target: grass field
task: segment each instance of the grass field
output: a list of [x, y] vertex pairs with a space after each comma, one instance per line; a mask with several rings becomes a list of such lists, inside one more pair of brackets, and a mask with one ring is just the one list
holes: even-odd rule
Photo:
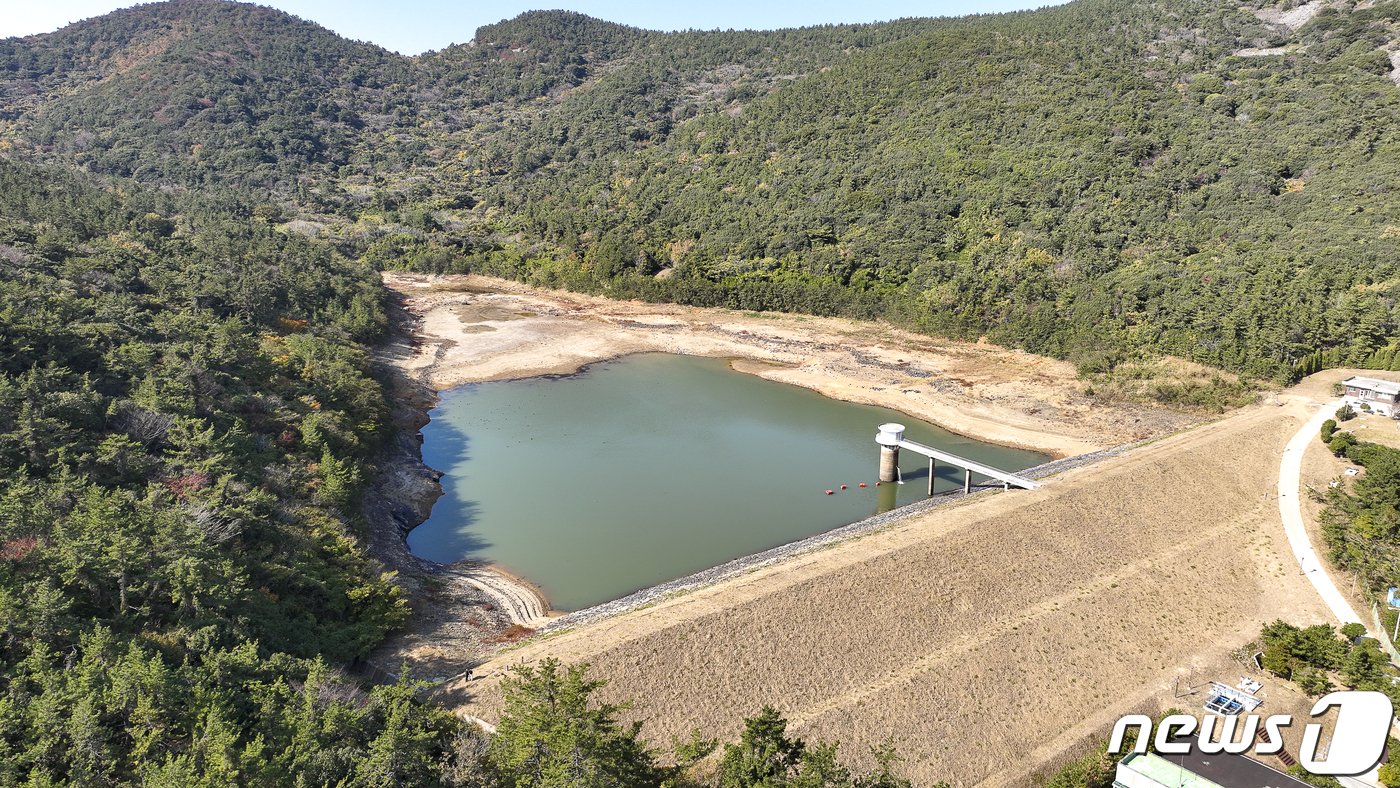
[[1289, 557], [1271, 491], [1282, 447], [1309, 409], [1299, 397], [1284, 406], [1260, 405], [1112, 459], [1055, 477], [1040, 491], [995, 494], [923, 515], [871, 536], [505, 653], [443, 693], [489, 721], [499, 712], [498, 678], [511, 664], [548, 656], [593, 663], [595, 674], [612, 682], [603, 694], [610, 700], [633, 699], [646, 736], [659, 747], [695, 728], [726, 739], [737, 735], [741, 718], [769, 702], [786, 712], [800, 735], [840, 741], [846, 757], [858, 761], [870, 746], [892, 738], [904, 758], [903, 770], [919, 784], [945, 779], [957, 785], [1014, 785], [1129, 710], [1157, 709], [1170, 702], [1174, 677], [1235, 679], [1235, 675], [1201, 676], [1202, 665], [1226, 673], [1224, 655], [1255, 637], [1261, 624], [1279, 617], [1301, 624], [1325, 621], [1325, 612]]

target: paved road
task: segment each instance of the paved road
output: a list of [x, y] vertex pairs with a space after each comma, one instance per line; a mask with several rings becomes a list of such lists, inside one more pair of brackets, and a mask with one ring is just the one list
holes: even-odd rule
[[[1323, 406], [1306, 422], [1287, 444], [1281, 461], [1278, 486], [1278, 502], [1286, 534], [1293, 552], [1299, 561], [1301, 569], [1314, 586], [1339, 623], [1364, 623], [1338, 589], [1311, 545], [1304, 523], [1301, 496], [1301, 474], [1304, 452], [1313, 440], [1318, 442], [1322, 423], [1334, 415], [1344, 402], [1340, 399]], [[1379, 788], [1378, 768], [1358, 777], [1338, 777], [1345, 788]], [[1372, 637], [1382, 638], [1382, 633], [1370, 632]]]
[[1321, 426], [1343, 403], [1342, 399], [1325, 405], [1308, 420], [1288, 443], [1281, 462], [1278, 485], [1278, 502], [1286, 534], [1292, 550], [1299, 562], [1302, 571], [1312, 583], [1337, 620], [1343, 624], [1362, 621], [1348, 601], [1339, 591], [1310, 542], [1304, 523], [1300, 490], [1300, 479], [1304, 452], [1311, 442], [1319, 440]]

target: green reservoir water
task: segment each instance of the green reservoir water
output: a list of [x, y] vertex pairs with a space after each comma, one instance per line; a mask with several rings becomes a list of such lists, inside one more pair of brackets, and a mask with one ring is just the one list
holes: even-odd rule
[[[900, 456], [905, 484], [875, 487], [878, 453], [874, 438], [878, 424], [895, 420], [908, 426], [906, 437], [1011, 471], [1045, 462], [1043, 454], [977, 443], [887, 409], [839, 402], [804, 389], [733, 372], [724, 360], [663, 354], [645, 354], [594, 365], [577, 375], [475, 384], [445, 392], [424, 431], [424, 461], [444, 472], [444, 491], [428, 521], [410, 533], [409, 545], [416, 554], [445, 563], [467, 558], [495, 563], [539, 585], [557, 610], [576, 610], [746, 555], [822, 532], [926, 497], [928, 466], [925, 458], [905, 452]], [[936, 490], [961, 486], [961, 469], [940, 467]]]

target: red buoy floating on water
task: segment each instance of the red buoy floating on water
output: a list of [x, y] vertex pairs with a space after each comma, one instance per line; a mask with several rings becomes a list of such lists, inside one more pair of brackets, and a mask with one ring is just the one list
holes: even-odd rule
[[830, 489], [825, 490], [825, 495], [832, 495], [834, 494], [834, 490]]
[[863, 482], [858, 484], [861, 489], [867, 487], [867, 484]]
[[876, 482], [876, 486], [880, 486], [882, 482], [878, 481]]
[[841, 486], [840, 484], [840, 489], [845, 490], [849, 487], [843, 483]]

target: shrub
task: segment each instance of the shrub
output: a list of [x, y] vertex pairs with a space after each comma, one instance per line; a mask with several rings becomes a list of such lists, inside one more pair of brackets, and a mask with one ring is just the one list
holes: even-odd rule
[[1345, 404], [1336, 411], [1336, 417], [1339, 422], [1344, 422], [1355, 418], [1357, 414], [1350, 404]]
[[1366, 627], [1362, 624], [1354, 622], [1344, 625], [1341, 629], [1341, 633], [1343, 637], [1349, 641], [1354, 641], [1358, 638], [1366, 634]]
[[1326, 444], [1330, 442], [1337, 429], [1337, 421], [1334, 419], [1329, 419], [1322, 423], [1320, 434], [1322, 442]]
[[546, 659], [537, 666], [519, 666], [504, 680], [505, 706], [503, 717], [487, 748], [487, 757], [504, 788], [563, 784], [567, 775], [583, 774], [592, 777], [591, 784], [657, 786], [664, 775], [639, 735], [640, 723], [624, 724], [617, 719], [624, 706], [592, 702], [591, 696], [604, 682], [587, 678], [585, 665], [565, 666], [553, 659]]
[[1300, 765], [1295, 764], [1287, 769], [1287, 774], [1304, 783], [1309, 785], [1318, 786], [1318, 788], [1336, 788], [1339, 784], [1334, 778], [1322, 775], [1315, 775], [1307, 771]]
[[1298, 681], [1305, 667], [1332, 669], [1340, 665], [1347, 652], [1347, 644], [1338, 638], [1330, 625], [1319, 625], [1300, 628], [1279, 620], [1264, 627], [1261, 632], [1261, 640], [1264, 646], [1263, 664], [1266, 669], [1286, 678], [1291, 677]]
[[1388, 743], [1388, 750], [1392, 755], [1389, 761], [1381, 767], [1378, 777], [1380, 782], [1388, 788], [1400, 788], [1400, 756], [1400, 746], [1392, 737]]
[[1295, 680], [1299, 687], [1310, 696], [1320, 696], [1330, 691], [1332, 687], [1330, 680], [1325, 672], [1314, 668], [1306, 668], [1295, 672]]
[[1294, 660], [1288, 653], [1287, 649], [1281, 644], [1271, 644], [1265, 647], [1261, 661], [1262, 667], [1269, 672], [1286, 679], [1292, 677], [1293, 673]]
[[1345, 456], [1349, 449], [1357, 444], [1356, 438], [1349, 432], [1339, 432], [1329, 441], [1328, 446], [1334, 455], [1340, 457]]

